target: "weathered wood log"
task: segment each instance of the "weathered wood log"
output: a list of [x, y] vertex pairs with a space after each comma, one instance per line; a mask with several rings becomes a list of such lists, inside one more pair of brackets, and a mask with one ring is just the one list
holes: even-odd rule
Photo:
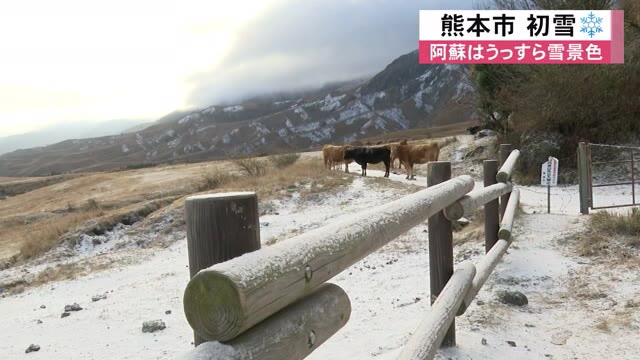
[[577, 156], [579, 187], [580, 210], [581, 214], [589, 215], [589, 203], [590, 185], [589, 173], [588, 169], [590, 165], [588, 154], [588, 144], [581, 142], [579, 144]]
[[[233, 192], [192, 196], [185, 199], [185, 215], [190, 276], [193, 278], [200, 270], [231, 259], [252, 251], [260, 249], [260, 239], [258, 205], [257, 195], [253, 192]], [[196, 347], [205, 340], [195, 333], [194, 342]]]
[[498, 234], [499, 239], [511, 240], [513, 225], [515, 217], [517, 213], [519, 201], [519, 191], [515, 188], [511, 193], [510, 199], [503, 217]]
[[253, 192], [233, 192], [190, 196], [185, 201], [185, 215], [190, 275], [195, 276], [200, 270], [250, 252], [260, 249], [260, 232], [257, 195]]
[[[499, 153], [500, 167], [506, 162], [507, 158], [513, 150], [513, 146], [510, 144], [501, 144], [499, 149]], [[500, 199], [500, 218], [502, 218], [507, 205], [509, 199], [510, 193], [503, 195]], [[497, 179], [497, 174], [496, 177]]]
[[496, 177], [498, 182], [506, 183], [510, 180], [515, 168], [518, 159], [520, 155], [520, 151], [516, 149], [510, 152], [510, 154], [500, 168]]
[[[454, 271], [453, 248], [453, 241], [452, 224], [445, 216], [443, 211], [439, 211], [428, 219], [429, 259], [430, 292], [431, 304], [433, 304], [451, 277]], [[427, 182], [429, 187], [442, 183], [450, 179], [451, 175], [451, 162], [430, 162], [428, 165], [428, 173]], [[455, 345], [455, 319], [446, 333], [441, 345], [447, 347]]]
[[345, 215], [342, 219], [260, 250], [200, 271], [189, 283], [184, 293], [184, 307], [186, 318], [195, 331], [208, 340], [228, 341], [303, 296], [342, 271], [427, 219], [471, 190], [474, 185], [473, 178], [465, 175], [415, 193], [389, 203], [352, 215]]
[[[489, 251], [498, 240], [499, 222], [499, 200], [495, 199], [486, 203], [484, 206], [484, 212], [485, 222], [484, 226], [485, 232], [485, 253], [489, 252]], [[498, 162], [495, 160], [485, 160], [483, 163], [483, 168], [484, 186], [487, 187], [496, 184], [496, 178], [498, 167]]]
[[470, 287], [476, 272], [474, 265], [468, 262], [460, 264], [436, 301], [432, 306], [427, 315], [404, 347], [397, 360], [423, 360], [432, 359], [438, 349], [464, 298]]
[[351, 305], [347, 294], [337, 285], [327, 283], [322, 285], [310, 295], [285, 308], [229, 342], [224, 344], [217, 342], [206, 342], [183, 356], [180, 360], [250, 360], [254, 359], [267, 360], [297, 360], [305, 358], [346, 324], [350, 318], [351, 310]]
[[444, 209], [444, 213], [448, 220], [454, 221], [464, 217], [470, 217], [476, 209], [493, 200], [498, 198], [503, 195], [512, 191], [512, 183], [498, 183], [487, 187], [475, 189], [448, 207]]
[[457, 316], [462, 315], [471, 304], [478, 293], [499, 262], [511, 243], [506, 240], [498, 240], [491, 249], [481, 260], [476, 266], [476, 273], [473, 279], [471, 287], [464, 298], [464, 300], [458, 311]]

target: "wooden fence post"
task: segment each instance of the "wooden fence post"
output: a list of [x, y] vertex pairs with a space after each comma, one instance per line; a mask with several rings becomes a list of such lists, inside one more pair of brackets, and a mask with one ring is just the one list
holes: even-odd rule
[[[237, 192], [191, 196], [185, 200], [185, 213], [190, 277], [193, 278], [200, 270], [256, 250], [260, 249], [260, 232], [257, 195], [253, 192]], [[194, 332], [195, 347], [206, 341]]]
[[589, 186], [588, 158], [587, 153], [587, 144], [580, 141], [578, 149], [578, 172], [579, 182], [580, 204], [580, 210], [581, 214], [589, 215], [589, 195], [590, 191]]
[[[499, 222], [499, 201], [498, 198], [489, 202], [484, 205], [485, 223], [485, 251], [487, 254], [498, 240]], [[494, 160], [485, 160], [483, 163], [484, 185], [486, 187], [497, 183], [496, 176], [498, 169], [498, 161]]]
[[[500, 166], [502, 166], [506, 160], [513, 149], [513, 146], [510, 144], [501, 144], [500, 147], [500, 155], [499, 153], [500, 161]], [[500, 198], [500, 218], [502, 218], [506, 209], [507, 204], [511, 193], [507, 193]]]
[[[444, 211], [440, 211], [428, 219], [429, 256], [430, 274], [430, 282], [431, 304], [433, 304], [453, 274], [453, 253], [452, 230], [452, 223], [445, 217]], [[429, 162], [428, 167], [427, 187], [430, 187], [446, 181], [451, 178], [451, 162]], [[442, 347], [446, 347], [455, 346], [455, 319], [451, 325], [442, 343]]]

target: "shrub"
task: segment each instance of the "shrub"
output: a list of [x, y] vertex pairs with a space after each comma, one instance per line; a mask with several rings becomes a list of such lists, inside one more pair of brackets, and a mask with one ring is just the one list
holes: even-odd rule
[[252, 158], [247, 158], [243, 159], [237, 159], [232, 162], [237, 165], [240, 169], [241, 173], [248, 176], [262, 176], [266, 174], [267, 165], [265, 161]]
[[300, 154], [298, 153], [288, 153], [290, 154], [274, 155], [269, 158], [270, 161], [274, 166], [275, 167], [279, 169], [285, 168], [292, 165], [300, 158]]
[[213, 173], [203, 176], [203, 180], [198, 187], [198, 191], [203, 191], [216, 189], [228, 183], [233, 179], [232, 175], [225, 173], [221, 173]]
[[632, 208], [627, 214], [617, 214], [604, 211], [597, 212], [591, 215], [590, 222], [593, 228], [597, 231], [602, 232], [608, 235], [612, 235], [640, 237], [640, 209], [636, 208]]
[[100, 209], [100, 205], [98, 203], [95, 199], [91, 198], [92, 199], [88, 199], [85, 208], [88, 210], [98, 210]]

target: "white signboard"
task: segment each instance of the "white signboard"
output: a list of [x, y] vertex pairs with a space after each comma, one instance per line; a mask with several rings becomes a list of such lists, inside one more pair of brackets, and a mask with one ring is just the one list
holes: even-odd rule
[[549, 157], [549, 160], [542, 165], [541, 172], [541, 185], [552, 186], [556, 186], [558, 181], [558, 174], [559, 160], [553, 157]]

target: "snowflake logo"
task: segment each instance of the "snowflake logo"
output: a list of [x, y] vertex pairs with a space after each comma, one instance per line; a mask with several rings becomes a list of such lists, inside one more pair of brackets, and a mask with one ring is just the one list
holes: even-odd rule
[[596, 17], [594, 13], [590, 12], [588, 16], [580, 18], [582, 25], [580, 32], [588, 34], [592, 39], [596, 33], [600, 33], [603, 32], [602, 25], [603, 17]]

